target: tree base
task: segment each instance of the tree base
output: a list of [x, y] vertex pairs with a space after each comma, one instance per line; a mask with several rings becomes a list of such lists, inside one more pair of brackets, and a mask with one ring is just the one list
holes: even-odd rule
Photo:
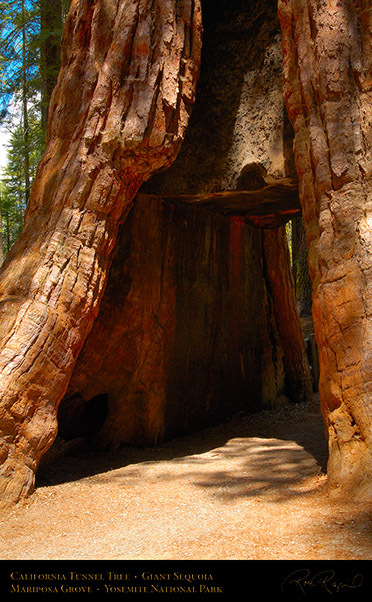
[[21, 499], [25, 498], [33, 493], [35, 485], [35, 472], [31, 469], [20, 459], [9, 457], [5, 463], [0, 467], [0, 509], [5, 509], [13, 506], [18, 503]]

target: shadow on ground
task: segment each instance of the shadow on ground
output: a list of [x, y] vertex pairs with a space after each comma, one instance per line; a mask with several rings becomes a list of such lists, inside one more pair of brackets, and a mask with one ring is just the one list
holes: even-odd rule
[[[171, 441], [152, 449], [126, 448], [105, 452], [82, 449], [38, 468], [36, 487], [51, 486], [78, 480], [96, 475], [96, 481], [103, 482], [123, 481], [123, 487], [145, 478], [168, 480], [184, 478], [192, 479], [197, 487], [209, 488], [214, 494], [226, 498], [258, 495], [267, 489], [285, 489], [285, 496], [290, 496], [296, 485], [309, 475], [318, 472], [325, 472], [327, 460], [327, 445], [318, 400], [314, 399], [311, 404], [293, 404], [276, 411], [267, 411], [252, 415], [237, 417], [189, 436]], [[233, 459], [238, 462], [238, 470], [229, 470], [228, 462]], [[126, 468], [125, 472], [111, 473], [113, 469]], [[175, 467], [175, 471], [169, 470], [169, 462]], [[168, 462], [166, 470], [161, 466], [164, 462]], [[205, 463], [209, 464], [207, 472]]]

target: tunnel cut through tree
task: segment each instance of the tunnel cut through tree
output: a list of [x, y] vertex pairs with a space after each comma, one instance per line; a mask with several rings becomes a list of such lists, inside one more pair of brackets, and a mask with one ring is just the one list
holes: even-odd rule
[[[152, 445], [241, 412], [250, 412], [312, 397], [311, 378], [295, 302], [283, 224], [300, 210], [291, 149], [292, 137], [283, 106], [280, 28], [275, 0], [265, 0], [253, 8], [250, 0], [236, 0], [234, 4], [203, 2], [203, 63], [193, 110], [182, 148], [172, 167], [148, 180], [137, 196], [132, 211], [122, 226], [100, 311], [79, 356], [58, 413], [61, 436], [70, 439], [77, 432], [73, 425], [79, 420], [82, 436], [86, 430], [78, 418], [99, 396], [107, 396], [108, 412], [105, 424], [86, 441], [95, 448], [123, 445]], [[50, 455], [71, 446], [58, 439]]]
[[[9, 255], [0, 275], [0, 492], [5, 505], [33, 491], [34, 475], [41, 457], [57, 435], [57, 409], [71, 382], [75, 365], [95, 322], [98, 324], [120, 224], [125, 222], [140, 185], [155, 172], [169, 167], [150, 194], [165, 194], [170, 182], [194, 186], [193, 193], [233, 190], [240, 185], [255, 187], [258, 180], [288, 176], [288, 124], [285, 125], [282, 94], [266, 83], [264, 66], [273, 66], [281, 77], [280, 30], [267, 42], [273, 15], [278, 16], [275, 0], [265, 0], [262, 6], [239, 0], [230, 7], [223, 3], [216, 4], [230, 15], [242, 36], [249, 31], [263, 36], [255, 39], [248, 67], [241, 62], [248, 55], [239, 52], [231, 72], [234, 95], [225, 97], [222, 86], [218, 89], [224, 102], [231, 101], [234, 110], [226, 112], [229, 130], [208, 127], [217, 115], [213, 110], [204, 123], [211, 144], [203, 164], [187, 138], [197, 133], [197, 112], [194, 113], [186, 130], [195, 95], [201, 57], [201, 7], [197, 0], [73, 0], [64, 31], [61, 72], [51, 102], [47, 132], [47, 150], [40, 164], [27, 211], [24, 231]], [[371, 14], [365, 1], [340, 0], [329, 9], [329, 2], [279, 0], [281, 24], [283, 35], [285, 98], [295, 135], [295, 157], [309, 250], [310, 270], [314, 287], [314, 320], [320, 349], [321, 375], [320, 387], [325, 422], [330, 433], [330, 483], [335, 488], [349, 486], [353, 493], [368, 493], [371, 484], [370, 388], [369, 202], [370, 202]], [[263, 261], [270, 282], [272, 310], [279, 313], [281, 296], [275, 293], [275, 273], [284, 260], [283, 231], [275, 230], [264, 236], [259, 261]], [[195, 161], [201, 172], [215, 161], [216, 178], [209, 178], [203, 191], [194, 178], [187, 184], [189, 166]], [[244, 133], [251, 135], [261, 118], [262, 144], [256, 145], [259, 158], [251, 150]], [[238, 249], [243, 223], [232, 217], [232, 243]], [[216, 33], [229, 35], [232, 49], [235, 43], [234, 30], [218, 22]], [[273, 119], [263, 109], [269, 101], [281, 112], [280, 127], [276, 127], [279, 112]], [[213, 132], [218, 136], [224, 151], [220, 156], [213, 155]], [[266, 39], [263, 59], [257, 70], [252, 59]], [[95, 391], [92, 399], [105, 400], [110, 415], [110, 400], [105, 391]], [[289, 347], [284, 319], [279, 342]], [[248, 28], [239, 10], [253, 15]], [[231, 262], [231, 275], [236, 275], [236, 263]], [[209, 90], [198, 87], [197, 97]], [[183, 194], [172, 185], [172, 194]], [[161, 227], [161, 243], [167, 240]], [[226, 56], [227, 74], [230, 56]]]

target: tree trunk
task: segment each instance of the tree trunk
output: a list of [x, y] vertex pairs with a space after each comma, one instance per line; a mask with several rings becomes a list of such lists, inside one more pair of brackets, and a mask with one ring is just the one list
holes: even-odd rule
[[292, 253], [293, 273], [296, 299], [298, 310], [300, 316], [310, 316], [312, 311], [312, 284], [308, 268], [308, 259], [306, 237], [303, 219], [299, 217], [292, 221]]
[[310, 272], [313, 284], [313, 314], [320, 359], [320, 395], [329, 442], [328, 478], [331, 490], [361, 497], [371, 495], [372, 485], [372, 411], [371, 392], [372, 370], [371, 246], [372, 242], [370, 217], [372, 198], [371, 162], [372, 132], [372, 16], [369, 0], [328, 2], [312, 0], [278, 0], [283, 38], [285, 100], [295, 133], [295, 156], [308, 244]]
[[[286, 384], [292, 401], [308, 400], [312, 395], [308, 365], [298, 316], [296, 311], [288, 250], [282, 231], [274, 228], [290, 219], [289, 211], [280, 224], [277, 205], [285, 205], [291, 195], [290, 187], [279, 186], [283, 180], [295, 175], [293, 156], [293, 133], [286, 114], [282, 90], [282, 58], [279, 20], [276, 1], [268, 0], [253, 3], [249, 0], [235, 0], [233, 8], [230, 3], [212, 3], [203, 5], [203, 63], [195, 105], [182, 148], [176, 160], [168, 170], [152, 177], [141, 189], [150, 193], [171, 195], [182, 194], [197, 206], [218, 211], [217, 204], [221, 203], [221, 213], [241, 218], [246, 222], [264, 227], [274, 227], [273, 231], [264, 231], [264, 244], [251, 251], [256, 257], [258, 274], [264, 262], [266, 278], [277, 313], [277, 322], [286, 357]], [[265, 186], [269, 180], [274, 188], [277, 182], [276, 203], [265, 203]], [[247, 201], [256, 197], [256, 208], [249, 214]], [[262, 327], [262, 338], [268, 334]], [[257, 274], [251, 273], [252, 284]], [[235, 197], [236, 202], [229, 202]]]
[[23, 161], [24, 165], [23, 167], [25, 191], [25, 202], [27, 206], [30, 196], [31, 179], [30, 174], [30, 135], [28, 109], [28, 67], [27, 63], [26, 40], [25, 6], [22, 0], [22, 103], [23, 125]]
[[44, 132], [46, 131], [48, 114], [48, 109], [51, 95], [56, 83], [60, 67], [61, 43], [62, 17], [62, 0], [53, 0], [53, 3], [48, 0], [40, 0], [40, 21], [41, 29], [40, 33], [41, 41], [41, 46], [40, 50], [41, 54], [40, 61], [41, 83], [41, 118], [42, 128]]
[[125, 219], [137, 189], [153, 172], [170, 164], [176, 156], [183, 138], [194, 96], [201, 50], [201, 14], [198, 0], [100, 0], [73, 0], [64, 29], [61, 72], [51, 100], [47, 133], [47, 149], [40, 163], [25, 218], [25, 226], [18, 241], [9, 254], [2, 269], [0, 282], [1, 348], [0, 359], [1, 381], [1, 403], [0, 490], [3, 504], [15, 501], [33, 489], [35, 471], [41, 457], [56, 436], [58, 405], [66, 390], [78, 355], [96, 317], [105, 286], [120, 223]]
[[[180, 201], [138, 194], [135, 205], [121, 230], [114, 259], [99, 314], [79, 356], [65, 397], [58, 408], [59, 437], [66, 440], [85, 437], [92, 447], [106, 448], [124, 445], [154, 445], [166, 439], [186, 434], [238, 413], [272, 409], [289, 400], [304, 401], [312, 397], [311, 378], [295, 304], [293, 286], [283, 228], [267, 232], [246, 224], [242, 218], [221, 216]], [[266, 261], [261, 261], [264, 248]]]
[[286, 386], [292, 400], [300, 402], [309, 401], [312, 397], [312, 386], [311, 375], [306, 352], [306, 347], [302, 334], [298, 311], [296, 307], [294, 283], [290, 267], [290, 259], [285, 227], [275, 229], [265, 230], [264, 237], [264, 257], [266, 277], [270, 286], [270, 290], [273, 300], [275, 313], [284, 353], [284, 364], [286, 379]]
[[[182, 148], [176, 160], [169, 169], [152, 177], [141, 189], [151, 194], [166, 195], [176, 202], [178, 193], [184, 202], [190, 203], [200, 215], [195, 216], [202, 224], [206, 210], [231, 217], [231, 227], [224, 236], [236, 249], [235, 257], [231, 252], [231, 263], [223, 268], [230, 278], [241, 274], [243, 291], [234, 283], [232, 298], [224, 304], [218, 319], [223, 332], [227, 322], [235, 334], [235, 344], [229, 339], [226, 363], [236, 367], [237, 373], [224, 369], [230, 393], [226, 392], [226, 399], [251, 388], [246, 399], [256, 396], [258, 408], [277, 404], [274, 400], [284, 392], [293, 402], [307, 400], [312, 397], [311, 378], [295, 302], [288, 251], [282, 230], [277, 228], [297, 213], [293, 203], [288, 207], [288, 200], [298, 192], [290, 178], [294, 175], [293, 150], [293, 133], [286, 115], [282, 91], [282, 57], [277, 2], [270, 0], [253, 3], [249, 0], [236, 0], [233, 7], [228, 3], [204, 3], [203, 8], [203, 60], [196, 101]], [[246, 223], [274, 230], [255, 237], [245, 248], [242, 242], [247, 240]], [[192, 346], [191, 354], [184, 366], [205, 355]], [[255, 260], [247, 264], [246, 271], [239, 266], [245, 252]], [[247, 359], [249, 345], [256, 346], [256, 360]], [[267, 302], [275, 318], [264, 320]], [[182, 394], [173, 387], [175, 408]], [[182, 407], [173, 410], [173, 423], [183, 411]], [[192, 242], [193, 247], [203, 249], [203, 234], [201, 240]], [[201, 347], [207, 356], [208, 334]], [[205, 299], [201, 288], [198, 295], [200, 306]], [[266, 292], [259, 285], [260, 278], [264, 279]], [[185, 297], [192, 297], [184, 283]], [[182, 373], [179, 367], [178, 382], [182, 381]], [[282, 211], [282, 221], [279, 215], [286, 205], [289, 213]], [[215, 305], [210, 300], [211, 315]], [[207, 334], [209, 328], [198, 328]], [[190, 377], [190, 382], [196, 382], [197, 377]], [[242, 372], [247, 382], [242, 384]], [[193, 330], [190, 323], [185, 329]], [[213, 406], [213, 393], [210, 398]]]

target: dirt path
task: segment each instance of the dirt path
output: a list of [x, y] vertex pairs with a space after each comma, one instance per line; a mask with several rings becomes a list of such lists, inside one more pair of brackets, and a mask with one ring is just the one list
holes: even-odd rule
[[314, 400], [313, 404], [289, 406], [276, 413], [264, 412], [253, 416], [236, 418], [192, 436], [168, 443], [156, 449], [125, 449], [96, 456], [82, 451], [39, 470], [37, 490], [30, 500], [2, 516], [1, 525], [0, 558], [4, 560], [41, 559], [97, 559], [152, 559], [197, 560], [242, 559], [325, 559], [360, 560], [372, 559], [372, 504], [355, 504], [351, 507], [329, 499], [326, 488], [325, 468], [327, 452], [318, 402]]

